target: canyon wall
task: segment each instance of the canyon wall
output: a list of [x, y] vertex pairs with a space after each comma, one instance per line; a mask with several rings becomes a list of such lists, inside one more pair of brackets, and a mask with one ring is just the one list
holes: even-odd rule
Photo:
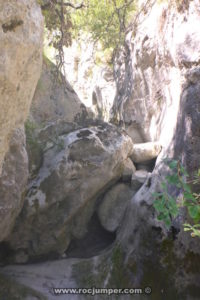
[[[170, 171], [167, 165], [161, 160], [166, 157], [178, 159], [182, 162], [191, 176], [198, 170], [200, 158], [199, 150], [200, 142], [200, 40], [199, 32], [200, 24], [200, 12], [199, 1], [163, 1], [162, 2], [148, 1], [151, 5], [140, 13], [127, 32], [125, 50], [118, 55], [115, 67], [115, 76], [117, 81], [118, 91], [113, 110], [113, 115], [123, 122], [135, 141], [160, 141], [162, 145], [162, 150], [158, 158], [152, 175], [132, 199], [118, 235], [118, 240], [126, 254], [127, 269], [133, 284], [151, 285], [156, 299], [162, 296], [163, 287], [168, 298], [187, 299], [195, 299], [199, 292], [198, 285], [199, 275], [195, 268], [199, 261], [199, 239], [191, 237], [188, 232], [184, 232], [182, 223], [192, 222], [184, 209], [180, 211], [179, 216], [173, 221], [171, 230], [167, 230], [163, 223], [158, 221], [153, 206], [154, 197], [153, 193], [161, 191], [161, 184]], [[171, 197], [181, 196], [181, 191], [172, 187], [168, 190]]]
[[180, 106], [180, 100], [188, 85], [193, 86], [198, 81], [198, 77], [200, 57], [200, 38], [199, 34], [200, 18], [200, 14], [199, 1], [141, 1], [143, 9], [137, 15], [128, 29], [124, 51], [121, 51], [116, 59], [114, 74], [117, 82], [117, 94], [113, 109], [113, 113], [115, 117], [124, 122], [127, 129], [138, 141], [153, 141], [160, 140], [162, 144], [166, 146], [170, 144], [173, 138], [177, 124], [177, 118]]

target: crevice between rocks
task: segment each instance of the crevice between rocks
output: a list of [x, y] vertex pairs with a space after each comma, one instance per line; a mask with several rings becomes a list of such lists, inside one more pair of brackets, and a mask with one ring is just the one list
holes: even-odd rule
[[69, 247], [65, 253], [67, 258], [90, 258], [94, 256], [99, 255], [102, 251], [106, 249], [113, 244], [116, 238], [116, 233], [114, 232], [110, 232], [104, 229], [101, 224], [98, 217], [97, 213], [94, 213], [88, 225], [88, 230], [84, 237], [80, 239], [73, 239], [71, 242]]

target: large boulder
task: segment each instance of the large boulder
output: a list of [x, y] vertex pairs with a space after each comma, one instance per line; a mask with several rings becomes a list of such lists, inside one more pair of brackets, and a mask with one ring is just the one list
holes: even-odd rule
[[27, 182], [28, 176], [28, 158], [26, 150], [24, 128], [20, 128], [15, 130], [10, 142], [9, 149], [8, 153], [6, 154], [4, 162], [0, 179], [0, 241], [4, 240], [10, 233], [15, 223], [16, 218], [20, 212], [22, 208], [24, 200], [23, 194], [25, 190]]
[[21, 1], [9, 0], [0, 0], [0, 39], [1, 43], [0, 62], [0, 146], [0, 173], [5, 154], [8, 150], [9, 142], [13, 130], [23, 124], [28, 115], [30, 106], [38, 79], [39, 79], [42, 62], [43, 34], [43, 19], [39, 5], [37, 4], [35, 0], [25, 0]]
[[[46, 134], [50, 137], [43, 144], [44, 157], [43, 155], [43, 163], [37, 175], [32, 181], [26, 197], [24, 207], [17, 221], [13, 232], [8, 239], [10, 248], [16, 253], [15, 260], [19, 262], [25, 261], [30, 257], [38, 257], [42, 255], [56, 253], [62, 254], [67, 248], [72, 238], [80, 238], [85, 234], [87, 225], [93, 213], [96, 198], [108, 188], [114, 182], [120, 178], [124, 168], [123, 164], [126, 159], [131, 153], [133, 145], [130, 137], [123, 133], [120, 133], [115, 126], [102, 123], [100, 125], [79, 129], [71, 132], [56, 136], [52, 140], [50, 134]], [[42, 129], [43, 136], [47, 136], [44, 134], [45, 129]]]
[[102, 200], [100, 205], [98, 209], [98, 215], [102, 226], [107, 230], [111, 232], [115, 232], [120, 225], [120, 224], [122, 220], [127, 206], [129, 201], [132, 197], [134, 195], [134, 191], [130, 189], [130, 187], [125, 184], [121, 183], [119, 183], [110, 189]]
[[130, 182], [131, 180], [132, 174], [135, 173], [136, 169], [136, 168], [131, 159], [129, 158], [128, 157], [124, 164], [124, 168], [122, 176], [122, 181], [125, 182]]
[[157, 157], [161, 151], [162, 147], [161, 147], [160, 143], [156, 142], [148, 142], [146, 143], [142, 143], [134, 144], [133, 152], [131, 156], [131, 160], [132, 158], [133, 162], [138, 163], [145, 162], [153, 159]]

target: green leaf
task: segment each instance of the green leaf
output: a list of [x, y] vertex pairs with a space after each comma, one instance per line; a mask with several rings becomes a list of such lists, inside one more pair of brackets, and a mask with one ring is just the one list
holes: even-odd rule
[[180, 171], [182, 175], [189, 176], [189, 175], [183, 166], [181, 164], [180, 169]]
[[178, 162], [177, 160], [172, 160], [169, 164], [169, 168], [173, 170], [173, 169], [177, 168]]
[[196, 203], [197, 201], [193, 195], [192, 193], [184, 192], [184, 194], [183, 195], [185, 200], [191, 200], [191, 201]]
[[196, 228], [200, 228], [200, 224], [196, 224], [192, 227]]
[[164, 199], [158, 199], [154, 201], [153, 205], [155, 209], [159, 212], [162, 212], [167, 209], [165, 207], [165, 203]]
[[153, 194], [152, 192], [152, 196], [155, 198], [159, 198], [162, 194], [163, 193], [158, 193], [154, 192]]
[[170, 214], [174, 217], [176, 217], [178, 214], [178, 209], [175, 199], [173, 197], [169, 197], [168, 204]]
[[171, 222], [170, 217], [166, 217], [164, 221], [166, 226], [167, 226], [168, 229], [171, 225]]
[[192, 219], [196, 219], [198, 217], [199, 211], [199, 207], [196, 205], [188, 207], [189, 215], [190, 215]]
[[167, 180], [169, 184], [178, 185], [179, 183], [179, 178], [177, 174], [173, 174], [175, 175], [166, 176], [166, 180]]
[[186, 223], [185, 223], [182, 225], [186, 228], [187, 227], [191, 229], [192, 227], [190, 224]]
[[167, 190], [167, 186], [165, 182], [162, 182], [161, 185], [162, 189], [166, 191]]
[[192, 193], [191, 189], [188, 184], [187, 184], [183, 182], [182, 181], [182, 185], [185, 191], [189, 193]]
[[163, 221], [164, 219], [165, 218], [163, 214], [159, 214], [157, 218], [159, 221]]
[[184, 231], [186, 232], [187, 231], [191, 231], [191, 228], [184, 227]]

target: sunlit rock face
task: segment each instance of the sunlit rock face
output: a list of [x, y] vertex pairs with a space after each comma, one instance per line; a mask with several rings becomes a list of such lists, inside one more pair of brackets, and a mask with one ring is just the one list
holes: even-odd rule
[[0, 58], [0, 174], [4, 156], [7, 151], [10, 138], [13, 130], [23, 124], [28, 114], [31, 102], [40, 73], [42, 57], [43, 37], [43, 18], [39, 7], [34, 0], [25, 0], [19, 1], [9, 0], [0, 0], [0, 41], [1, 45]]
[[60, 74], [58, 79], [58, 75], [56, 67], [48, 58], [44, 56], [43, 59], [43, 63], [41, 75], [37, 85], [35, 93], [32, 101], [30, 114], [29, 119], [35, 122], [39, 127], [44, 126], [50, 122], [58, 120], [65, 120], [68, 122], [72, 122], [76, 121], [82, 115], [84, 110], [84, 106], [73, 88], [64, 77]]
[[114, 80], [112, 67], [111, 60], [111, 52], [107, 51], [103, 51], [102, 47], [98, 46], [92, 42], [88, 35], [84, 37], [78, 41], [74, 41], [70, 48], [65, 49], [65, 65], [66, 77], [75, 90], [79, 96], [81, 101], [88, 107], [92, 109], [96, 117], [105, 121], [109, 121], [110, 117], [110, 110], [113, 104], [116, 92], [116, 86]]
[[153, 0], [147, 8], [144, 13], [140, 14], [135, 27], [130, 27], [126, 37], [126, 50], [120, 53], [116, 60], [115, 69], [115, 75], [117, 82], [117, 94], [113, 110], [115, 117], [125, 122], [126, 127], [130, 132], [135, 130], [136, 142], [160, 140], [163, 145], [170, 145], [176, 127], [178, 111], [180, 106], [181, 95], [188, 81], [187, 74], [189, 70], [199, 69], [200, 53], [200, 40], [199, 29], [200, 25], [199, 10], [199, 1], [185, 1], [179, 5], [178, 2], [157, 1], [152, 7]]

